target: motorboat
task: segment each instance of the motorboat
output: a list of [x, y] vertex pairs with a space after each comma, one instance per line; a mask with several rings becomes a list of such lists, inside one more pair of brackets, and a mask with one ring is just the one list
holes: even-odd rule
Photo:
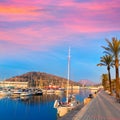
[[31, 90], [25, 90], [21, 92], [20, 95], [21, 96], [31, 96], [32, 94]]

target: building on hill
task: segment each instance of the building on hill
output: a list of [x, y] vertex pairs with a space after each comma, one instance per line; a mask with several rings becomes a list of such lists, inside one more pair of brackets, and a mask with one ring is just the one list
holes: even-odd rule
[[[48, 87], [48, 86], [60, 88], [66, 88], [67, 86], [67, 80], [68, 79], [57, 76], [45, 73], [37, 72], [29, 72], [20, 76], [17, 76], [7, 79], [4, 81], [0, 83], [3, 86], [15, 86], [20, 87], [18, 86], [25, 87], [34, 87], [41, 88], [43, 89]], [[80, 83], [75, 82], [71, 80], [69, 82], [70, 87], [71, 86], [80, 86]], [[17, 85], [18, 84], [20, 85]]]
[[0, 81], [0, 87], [8, 87], [21, 88], [27, 88], [28, 86], [28, 82], [24, 82], [10, 81]]

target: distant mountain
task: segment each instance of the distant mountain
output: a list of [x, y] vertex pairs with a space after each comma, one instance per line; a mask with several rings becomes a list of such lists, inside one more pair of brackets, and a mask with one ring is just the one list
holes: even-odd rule
[[96, 83], [92, 81], [88, 80], [80, 80], [79, 83], [85, 86], [91, 86], [96, 85]]

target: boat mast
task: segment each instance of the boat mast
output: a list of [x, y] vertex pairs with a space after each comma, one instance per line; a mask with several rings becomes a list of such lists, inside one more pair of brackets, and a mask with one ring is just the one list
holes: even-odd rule
[[70, 48], [69, 46], [68, 55], [68, 74], [67, 87], [66, 97], [66, 101], [68, 104], [69, 96], [69, 86], [70, 74]]

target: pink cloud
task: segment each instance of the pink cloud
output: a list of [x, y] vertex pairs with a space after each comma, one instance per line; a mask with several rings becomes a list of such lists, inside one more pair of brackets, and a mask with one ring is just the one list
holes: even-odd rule
[[25, 5], [25, 7], [15, 6], [0, 6], [0, 12], [1, 20], [4, 21], [2, 20], [7, 21], [25, 21], [26, 20], [27, 21], [36, 20], [38, 16], [43, 16], [44, 19], [44, 15], [45, 16], [43, 12], [39, 12], [39, 13], [34, 12], [34, 10], [38, 9], [37, 8], [33, 6], [26, 7]]
[[12, 30], [12, 31], [10, 30], [6, 32], [0, 32], [1, 39], [7, 42], [10, 42], [11, 44], [15, 44], [22, 48], [22, 47], [27, 49], [36, 50], [47, 50], [49, 46], [51, 46], [55, 45], [55, 44], [60, 42], [60, 37], [62, 40], [62, 33], [57, 33], [59, 32], [55, 30], [53, 31], [52, 32], [50, 28], [43, 28], [45, 29], [35, 31], [33, 28], [28, 28], [24, 29]]
[[[1, 17], [0, 21], [9, 22], [9, 24], [12, 22], [19, 22], [17, 23], [24, 21], [28, 22], [31, 21], [35, 24], [32, 25], [32, 24], [27, 27], [20, 27], [19, 25], [14, 30], [11, 26], [11, 29], [4, 28], [3, 31], [1, 27], [0, 38], [1, 40], [5, 40], [6, 42], [10, 42], [14, 44], [16, 44], [20, 47], [19, 49], [23, 47], [27, 49], [36, 50], [44, 50], [51, 46], [57, 45], [66, 41], [68, 41], [67, 38], [71, 37], [69, 36], [76, 37], [73, 35], [77, 34], [88, 33], [101, 32], [114, 31], [118, 31], [120, 30], [119, 25], [120, 27], [119, 16], [119, 12], [116, 12], [120, 8], [119, 4], [113, 0], [109, 1], [100, 2], [96, 1], [90, 2], [75, 2], [71, 0], [62, 1], [50, 0], [40, 0], [32, 1], [34, 0], [26, 1], [22, 0], [20, 1], [16, 0], [12, 0], [12, 4], [8, 6], [9, 5], [0, 5], [0, 17]], [[57, 23], [54, 25], [50, 24], [51, 20], [52, 22], [53, 23]], [[8, 45], [7, 48], [9, 49]], [[81, 39], [80, 42], [82, 42]]]

